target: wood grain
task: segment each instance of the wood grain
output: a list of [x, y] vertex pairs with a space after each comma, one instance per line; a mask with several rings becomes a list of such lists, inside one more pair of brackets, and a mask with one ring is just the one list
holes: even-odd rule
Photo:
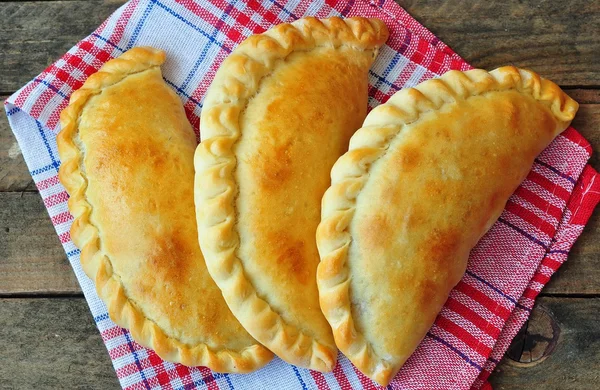
[[581, 104], [595, 104], [600, 103], [600, 89], [580, 89], [574, 88], [576, 89], [569, 89], [565, 90], [567, 94]]
[[395, 0], [414, 17], [428, 28], [443, 41], [475, 67], [490, 69], [503, 65], [511, 64], [532, 69], [562, 86], [600, 86], [600, 41], [592, 31], [600, 31], [600, 2], [585, 0], [557, 1], [531, 1], [517, 0], [495, 1], [436, 0], [430, 1], [405, 0]]
[[1, 347], [0, 388], [5, 389], [94, 389], [102, 390], [121, 389], [108, 355], [85, 300], [81, 298], [39, 299], [14, 299], [0, 299], [0, 343]]
[[560, 330], [560, 336], [553, 352], [544, 360], [538, 364], [525, 365], [516, 363], [505, 357], [492, 375], [490, 380], [495, 390], [545, 389], [550, 390], [573, 390], [598, 388], [600, 377], [600, 323], [597, 316], [600, 311], [600, 298], [558, 298], [544, 297], [539, 299], [537, 305], [542, 305], [552, 313], [556, 319]]
[[101, 0], [83, 1], [25, 1], [3, 2], [0, 8], [0, 60], [0, 92], [13, 92], [29, 81], [62, 55], [80, 40], [92, 32], [115, 10], [126, 1], [122, 0]]
[[[531, 68], [563, 86], [600, 86], [600, 42], [594, 32], [600, 31], [600, 1], [577, 0], [565, 2], [509, 0], [500, 2], [452, 0], [415, 1], [396, 0], [400, 4], [464, 58], [475, 66], [489, 69], [508, 64]], [[0, 92], [13, 92], [36, 75], [81, 39], [90, 33], [124, 1], [120, 0], [106, 0], [80, 1], [61, 1], [3, 2], [0, 8], [0, 69]]]
[[573, 127], [577, 129], [590, 143], [594, 152], [593, 153], [590, 159], [589, 164], [597, 170], [600, 170], [600, 161], [598, 155], [600, 152], [600, 104], [580, 104], [580, 107], [572, 123]]
[[[0, 343], [3, 347], [3, 363], [0, 367], [1, 388], [34, 388], [38, 389], [63, 388], [118, 389], [118, 384], [108, 356], [83, 298], [66, 298], [39, 299], [0, 299]], [[554, 314], [562, 334], [553, 352], [541, 363], [526, 367], [504, 359], [491, 378], [494, 389], [551, 389], [562, 390], [594, 388], [599, 379], [600, 353], [600, 324], [597, 320], [597, 314], [600, 310], [600, 298], [563, 298], [543, 297], [537, 302]]]
[[25, 294], [67, 294], [80, 293], [80, 288], [40, 197], [37, 193], [0, 193], [0, 295]]

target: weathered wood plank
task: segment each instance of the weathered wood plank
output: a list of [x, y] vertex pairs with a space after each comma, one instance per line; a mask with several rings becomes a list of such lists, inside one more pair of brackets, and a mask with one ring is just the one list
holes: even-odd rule
[[[538, 306], [535, 310], [540, 310], [540, 305], [548, 309], [555, 319], [560, 332], [560, 336], [553, 352], [544, 360], [535, 362], [525, 365], [516, 363], [505, 357], [497, 369], [490, 378], [493, 388], [497, 390], [526, 389], [537, 389], [576, 390], [597, 388], [600, 377], [600, 323], [597, 316], [600, 311], [600, 298], [556, 298], [544, 297], [539, 299]], [[529, 342], [540, 343], [546, 342], [541, 338], [547, 336], [540, 333], [539, 337], [533, 337]]]
[[[56, 299], [0, 299], [0, 343], [3, 347], [3, 362], [0, 366], [0, 379], [6, 388], [78, 388], [109, 389], [119, 387], [109, 359], [85, 302], [82, 298]], [[597, 314], [600, 310], [600, 298], [560, 298], [542, 297], [538, 304], [549, 310], [557, 321], [561, 336], [552, 353], [542, 362], [528, 366], [518, 365], [505, 358], [491, 378], [494, 389], [514, 389], [533, 388], [573, 390], [594, 388], [597, 383], [600, 364], [600, 324], [597, 320]]]
[[79, 293], [81, 290], [75, 277], [40, 197], [37, 193], [25, 192], [27, 193], [0, 193], [0, 295], [21, 294], [52, 294]]
[[487, 69], [509, 64], [530, 68], [561, 85], [594, 86], [600, 85], [600, 42], [592, 31], [600, 31], [600, 2], [584, 0], [562, 1], [525, 1], [521, 0], [491, 1], [435, 0], [433, 1], [395, 0], [414, 17], [474, 66]]
[[[4, 112], [0, 112], [0, 191], [15, 191], [34, 190], [35, 186], [28, 170], [16, 140], [11, 130], [6, 116]], [[6, 97], [0, 97], [0, 101], [4, 101]]]
[[11, 92], [15, 91], [38, 74], [80, 40], [89, 34], [97, 27], [115, 10], [126, 1], [122, 0], [103, 0], [83, 1], [59, 1], [3, 2], [0, 11], [0, 57], [0, 92]]
[[600, 89], [565, 89], [566, 93], [574, 99], [581, 104], [596, 104], [600, 103]]
[[600, 152], [600, 104], [580, 104], [579, 110], [572, 124], [590, 143], [594, 151], [590, 159], [589, 164], [597, 170], [600, 170], [600, 161], [598, 155]]
[[120, 388], [109, 357], [86, 303], [83, 298], [61, 299], [0, 299], [0, 339], [2, 362], [0, 366], [0, 389], [95, 389], [104, 390]]
[[[586, 0], [563, 2], [547, 2], [512, 0], [502, 2], [442, 0], [424, 2], [405, 0], [397, 0], [402, 6], [455, 50], [475, 66], [489, 68], [510, 64], [529, 67], [564, 86], [600, 86], [600, 42], [593, 33], [600, 30], [600, 3]], [[106, 0], [80, 1], [24, 2], [5, 2], [0, 9], [0, 51], [0, 91], [9, 92], [17, 89], [36, 75], [78, 41], [92, 31], [121, 4], [124, 0]]]

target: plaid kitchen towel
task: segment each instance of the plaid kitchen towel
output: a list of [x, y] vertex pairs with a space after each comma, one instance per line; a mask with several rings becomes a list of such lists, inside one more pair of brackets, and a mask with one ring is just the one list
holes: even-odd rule
[[[137, 45], [150, 45], [167, 50], [167, 61], [163, 67], [164, 80], [181, 96], [189, 119], [197, 132], [203, 97], [220, 63], [241, 40], [253, 33], [259, 33], [278, 23], [309, 15], [320, 17], [361, 15], [383, 19], [389, 28], [391, 35], [370, 72], [370, 107], [381, 104], [397, 91], [442, 74], [451, 69], [470, 69], [468, 64], [391, 0], [337, 2], [333, 1], [283, 0], [240, 1], [236, 0], [131, 0], [120, 8], [96, 30], [5, 102], [8, 117], [31, 173], [83, 290], [123, 388], [130, 389], [374, 389], [380, 387], [358, 372], [343, 355], [332, 373], [324, 374], [295, 367], [276, 359], [259, 371], [245, 375], [214, 373], [203, 367], [190, 368], [162, 361], [155, 353], [138, 345], [127, 331], [116, 326], [109, 318], [105, 307], [96, 294], [93, 283], [81, 270], [78, 250], [68, 234], [72, 219], [66, 205], [68, 196], [56, 177], [59, 161], [55, 142], [60, 112], [67, 104], [70, 94], [106, 61]], [[570, 127], [538, 157], [529, 176], [510, 199], [500, 219], [472, 252], [466, 275], [453, 291], [431, 330], [388, 388], [395, 389], [469, 389], [489, 386], [485, 381], [530, 313], [536, 296], [564, 261], [600, 198], [600, 180], [598, 174], [586, 164], [592, 151], [586, 140]]]

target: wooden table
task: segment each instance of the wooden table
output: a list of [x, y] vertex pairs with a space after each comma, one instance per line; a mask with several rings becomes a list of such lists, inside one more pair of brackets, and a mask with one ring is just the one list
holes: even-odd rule
[[[73, 273], [26, 167], [4, 115], [0, 115], [0, 388], [56, 388], [117, 389], [119, 385], [107, 354]], [[507, 63], [530, 68], [559, 84], [582, 105], [573, 125], [588, 138], [596, 151], [600, 148], [600, 2], [587, 0], [559, 1], [512, 0], [491, 2], [486, 0], [456, 1], [398, 1], [409, 12], [475, 66], [490, 69]], [[526, 330], [512, 348], [511, 358], [506, 357], [492, 377], [493, 387], [501, 389], [590, 389], [600, 387], [600, 212], [596, 212], [572, 252], [568, 261], [544, 290]], [[124, 0], [16, 1], [0, 0], [0, 95], [2, 100], [32, 78], [102, 22]], [[600, 169], [597, 152], [590, 161], [596, 169]]]

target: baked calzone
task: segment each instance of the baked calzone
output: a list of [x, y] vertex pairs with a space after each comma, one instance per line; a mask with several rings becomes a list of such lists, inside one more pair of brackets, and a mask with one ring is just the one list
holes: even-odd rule
[[319, 259], [315, 239], [316, 228], [320, 220], [320, 200], [329, 183], [329, 170], [338, 157], [346, 150], [349, 138], [360, 126], [366, 115], [368, 92], [368, 69], [389, 33], [381, 20], [356, 17], [344, 20], [336, 17], [322, 20], [309, 17], [287, 24], [281, 24], [263, 34], [252, 36], [240, 44], [220, 67], [205, 97], [201, 120], [201, 142], [195, 154], [196, 177], [195, 192], [200, 245], [206, 258], [208, 268], [234, 314], [251, 335], [286, 361], [299, 366], [322, 371], [331, 371], [336, 361], [337, 352], [330, 328], [319, 307], [316, 272]]
[[162, 79], [160, 66], [165, 60], [165, 52], [156, 49], [137, 47], [104, 64], [98, 72], [90, 76], [82, 87], [72, 94], [69, 105], [61, 114], [62, 129], [57, 139], [61, 162], [59, 176], [70, 195], [69, 208], [75, 219], [71, 231], [71, 239], [81, 250], [81, 261], [84, 271], [95, 282], [98, 294], [105, 303], [112, 321], [130, 330], [133, 339], [142, 345], [154, 349], [163, 359], [191, 366], [202, 365], [221, 372], [248, 372], [264, 365], [272, 358], [272, 353], [253, 339], [233, 316], [208, 272], [198, 244], [193, 198], [193, 156], [196, 145], [195, 135], [186, 117], [180, 100]]
[[535, 158], [573, 119], [579, 105], [553, 84], [532, 72], [506, 66], [489, 72], [482, 70], [452, 71], [439, 78], [396, 93], [388, 102], [374, 109], [351, 139], [349, 149], [335, 164], [331, 172], [332, 184], [325, 194], [322, 203], [322, 219], [316, 234], [321, 261], [317, 275], [321, 308], [332, 327], [337, 346], [365, 374], [383, 385], [387, 385], [417, 346], [433, 323], [452, 289], [459, 281], [465, 271], [470, 250], [498, 218], [510, 196], [530, 171]]

